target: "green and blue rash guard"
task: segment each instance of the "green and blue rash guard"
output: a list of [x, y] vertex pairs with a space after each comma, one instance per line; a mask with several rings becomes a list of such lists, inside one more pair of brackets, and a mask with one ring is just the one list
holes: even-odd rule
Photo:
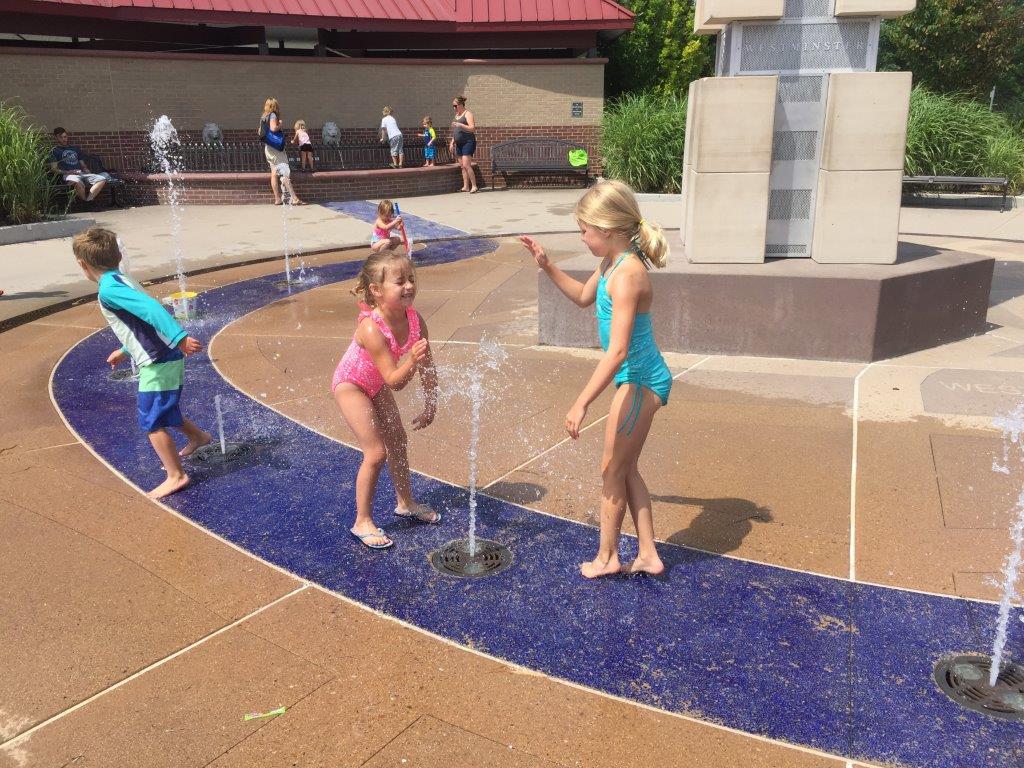
[[116, 270], [104, 272], [99, 281], [98, 299], [101, 311], [125, 350], [140, 368], [151, 364], [183, 359], [183, 353], [177, 348], [187, 334], [162, 305], [148, 294], [132, 279]]

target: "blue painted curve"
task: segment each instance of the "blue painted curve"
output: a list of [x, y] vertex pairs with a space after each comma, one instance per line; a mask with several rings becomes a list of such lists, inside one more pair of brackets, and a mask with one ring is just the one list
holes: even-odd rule
[[[204, 527], [268, 561], [377, 610], [502, 659], [627, 699], [725, 726], [851, 758], [933, 768], [998, 768], [1021, 765], [1024, 726], [960, 709], [939, 693], [931, 679], [933, 663], [945, 654], [989, 649], [996, 615], [994, 605], [860, 584], [664, 545], [660, 552], [670, 569], [666, 578], [587, 581], [577, 575], [577, 563], [597, 548], [597, 530], [487, 497], [480, 501], [478, 535], [508, 544], [516, 555], [509, 570], [485, 580], [457, 580], [437, 574], [428, 563], [428, 552], [466, 532], [467, 491], [421, 475], [413, 478], [417, 494], [447, 514], [442, 526], [410, 526], [391, 513], [389, 480], [382, 476], [374, 517], [397, 537], [398, 546], [383, 553], [370, 552], [349, 538], [358, 452], [302, 427], [233, 389], [216, 371], [205, 352], [189, 360], [184, 410], [201, 424], [214, 424], [214, 395], [223, 395], [229, 436], [255, 442], [258, 451], [224, 470], [191, 465], [192, 485], [165, 502]], [[107, 380], [103, 361], [116, 341], [108, 330], [90, 336], [71, 349], [53, 372], [54, 400], [76, 433], [110, 464], [143, 489], [157, 485], [162, 476], [145, 436], [134, 429], [134, 386]], [[230, 322], [273, 301], [289, 299], [274, 274], [202, 293], [203, 318], [189, 329], [206, 340]], [[417, 261], [426, 266], [482, 255], [497, 248], [495, 241], [475, 239], [429, 244]], [[292, 291], [354, 277], [359, 261], [314, 268], [312, 281]], [[1016, 609], [1011, 622], [1010, 650], [1024, 646], [1023, 611]]]

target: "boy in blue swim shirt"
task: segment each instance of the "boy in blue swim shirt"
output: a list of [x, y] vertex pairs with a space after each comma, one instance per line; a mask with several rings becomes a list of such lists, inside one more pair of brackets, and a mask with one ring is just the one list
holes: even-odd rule
[[[73, 238], [73, 251], [80, 266], [89, 279], [98, 283], [98, 301], [102, 313], [123, 346], [108, 356], [107, 361], [113, 368], [130, 356], [139, 368], [138, 420], [167, 472], [166, 480], [147, 494], [150, 498], [159, 499], [185, 488], [190, 481], [182, 466], [181, 459], [212, 440], [211, 435], [183, 416], [178, 406], [184, 377], [184, 357], [201, 351], [202, 343], [189, 336], [163, 307], [130, 278], [118, 271], [121, 257], [114, 232], [94, 226]], [[179, 429], [189, 441], [179, 452], [168, 427]]]

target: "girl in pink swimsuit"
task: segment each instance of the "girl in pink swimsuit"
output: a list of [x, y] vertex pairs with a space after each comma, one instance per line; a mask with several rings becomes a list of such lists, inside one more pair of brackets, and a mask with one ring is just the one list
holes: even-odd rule
[[371, 255], [364, 264], [353, 293], [361, 298], [361, 309], [352, 341], [337, 367], [332, 380], [333, 395], [346, 421], [357, 437], [363, 456], [356, 480], [356, 518], [350, 533], [371, 549], [385, 549], [394, 543], [372, 519], [373, 496], [381, 469], [387, 460], [397, 497], [396, 516], [423, 523], [440, 523], [441, 515], [426, 505], [418, 504], [412, 497], [407, 452], [407, 438], [392, 391], [403, 389], [419, 370], [425, 397], [424, 411], [411, 422], [414, 430], [422, 429], [434, 421], [437, 400], [437, 379], [423, 319], [412, 307], [416, 291], [414, 268], [407, 255], [384, 251]]

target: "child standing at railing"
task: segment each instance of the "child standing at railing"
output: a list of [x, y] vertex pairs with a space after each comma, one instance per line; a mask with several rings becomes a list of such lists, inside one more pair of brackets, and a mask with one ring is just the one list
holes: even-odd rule
[[424, 150], [425, 166], [432, 166], [435, 164], [436, 150], [435, 146], [436, 136], [436, 132], [432, 125], [432, 118], [428, 115], [423, 118], [422, 124], [423, 130], [423, 138], [425, 143]]
[[312, 172], [314, 171], [313, 162], [313, 148], [307, 130], [305, 120], [297, 120], [294, 126], [294, 135], [291, 143], [298, 145], [300, 153], [300, 158], [301, 170]]

